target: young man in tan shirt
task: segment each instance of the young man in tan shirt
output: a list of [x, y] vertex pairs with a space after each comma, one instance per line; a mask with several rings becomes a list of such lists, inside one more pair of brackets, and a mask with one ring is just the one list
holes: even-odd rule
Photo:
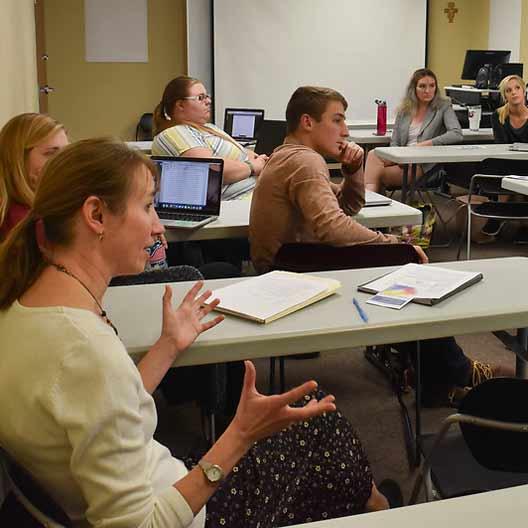
[[[252, 198], [249, 232], [252, 260], [258, 272], [269, 270], [280, 247], [284, 244], [296, 242], [314, 242], [337, 246], [377, 243], [398, 243], [396, 237], [371, 230], [357, 223], [350, 215], [356, 214], [364, 204], [363, 151], [357, 144], [347, 142], [348, 132], [345, 120], [347, 102], [341, 94], [328, 88], [300, 87], [293, 93], [286, 110], [288, 134], [283, 144], [274, 151], [259, 177]], [[429, 403], [456, 403], [457, 399], [465, 394], [467, 388], [495, 375], [513, 375], [513, 369], [504, 365], [484, 364], [467, 358], [453, 337], [422, 341], [422, 359], [423, 401]], [[343, 182], [339, 185], [331, 183], [324, 156], [339, 160], [342, 164]], [[399, 350], [414, 353], [415, 343], [401, 343], [394, 346]], [[414, 245], [422, 263], [427, 263], [427, 257], [420, 247]]]
[[[284, 143], [274, 151], [258, 179], [253, 195], [250, 217], [249, 234], [252, 260], [257, 270], [263, 272], [269, 269], [277, 252], [283, 244], [295, 242], [312, 242], [338, 246], [377, 243], [399, 243], [396, 237], [371, 230], [359, 224], [352, 217], [364, 206], [363, 151], [361, 147], [347, 141], [348, 131], [345, 120], [346, 100], [337, 92], [328, 88], [302, 87], [295, 91], [288, 105], [286, 113], [288, 133]], [[331, 182], [324, 156], [339, 160], [342, 165], [343, 182], [338, 185]], [[420, 248], [416, 247], [422, 262], [427, 262], [427, 257]]]

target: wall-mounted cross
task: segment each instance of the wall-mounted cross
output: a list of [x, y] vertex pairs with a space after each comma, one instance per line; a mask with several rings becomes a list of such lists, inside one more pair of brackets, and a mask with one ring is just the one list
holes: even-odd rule
[[447, 15], [449, 23], [453, 23], [454, 19], [456, 13], [458, 13], [458, 9], [455, 6], [455, 2], [448, 2], [448, 6], [444, 11]]

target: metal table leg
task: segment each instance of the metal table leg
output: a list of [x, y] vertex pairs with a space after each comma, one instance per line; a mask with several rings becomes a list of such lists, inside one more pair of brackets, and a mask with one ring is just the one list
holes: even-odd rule
[[270, 358], [269, 385], [269, 394], [274, 394], [275, 392], [275, 369], [276, 361], [275, 357]]
[[516, 353], [516, 376], [523, 379], [528, 379], [528, 363], [527, 365], [528, 355], [527, 349], [528, 347], [528, 328], [521, 328], [517, 330], [517, 340], [522, 350], [521, 354]]
[[415, 401], [415, 411], [416, 415], [415, 420], [415, 449], [414, 467], [419, 467], [421, 455], [420, 452], [421, 422], [421, 345], [420, 341], [416, 341], [416, 378]]
[[409, 167], [406, 163], [403, 167], [402, 181], [401, 194], [401, 199], [402, 203], [406, 204], [407, 200], [408, 184], [408, 171]]

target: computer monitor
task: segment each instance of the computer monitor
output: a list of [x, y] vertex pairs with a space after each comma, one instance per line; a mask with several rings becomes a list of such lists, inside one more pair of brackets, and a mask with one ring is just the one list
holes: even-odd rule
[[238, 141], [249, 142], [255, 141], [258, 136], [258, 132], [264, 117], [264, 109], [252, 109], [226, 108], [224, 118], [224, 131]]
[[471, 80], [475, 80], [478, 72], [480, 68], [487, 64], [494, 66], [500, 64], [508, 63], [511, 55], [511, 51], [505, 50], [467, 50], [466, 52], [462, 75], [461, 76], [462, 79]]
[[522, 78], [523, 76], [523, 63], [508, 63], [499, 65], [494, 68], [493, 76], [493, 80], [497, 87], [500, 82], [504, 78], [511, 75], [516, 75]]
[[275, 148], [282, 144], [287, 134], [287, 125], [286, 121], [278, 120], [264, 120], [260, 128], [254, 153], [261, 154], [271, 155]]

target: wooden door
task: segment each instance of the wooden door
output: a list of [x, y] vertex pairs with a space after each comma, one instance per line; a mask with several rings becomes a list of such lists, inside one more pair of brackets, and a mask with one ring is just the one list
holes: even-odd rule
[[48, 113], [48, 97], [49, 93], [53, 92], [53, 88], [47, 85], [47, 65], [48, 55], [46, 49], [45, 29], [44, 8], [44, 0], [34, 0], [35, 23], [36, 41], [36, 54], [37, 76], [39, 91], [39, 111], [42, 113]]

